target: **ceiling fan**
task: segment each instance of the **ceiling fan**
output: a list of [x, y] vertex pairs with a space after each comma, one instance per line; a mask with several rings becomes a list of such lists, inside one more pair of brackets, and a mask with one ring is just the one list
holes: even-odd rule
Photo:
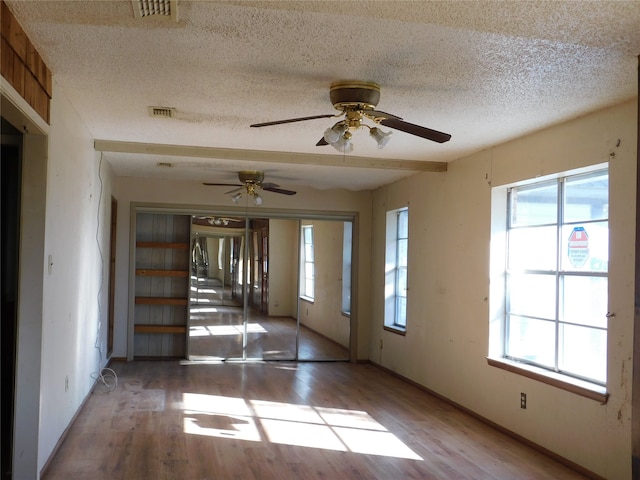
[[204, 182], [203, 184], [209, 186], [231, 186], [238, 187], [224, 193], [231, 195], [232, 200], [237, 204], [241, 198], [244, 191], [246, 191], [247, 196], [253, 197], [254, 204], [259, 205], [263, 203], [262, 197], [259, 195], [258, 190], [262, 190], [287, 195], [295, 195], [296, 191], [280, 188], [279, 184], [264, 182], [264, 173], [257, 171], [239, 171], [238, 176], [240, 183], [214, 183]]
[[193, 215], [193, 223], [198, 225], [219, 227], [234, 226], [239, 223], [244, 222], [244, 218], [229, 217], [210, 215]]
[[[376, 125], [382, 125], [436, 142], [443, 143], [450, 140], [451, 135], [404, 121], [402, 118], [379, 110], [375, 110], [380, 97], [380, 86], [374, 82], [350, 81], [341, 81], [330, 84], [330, 99], [335, 109], [339, 110], [340, 114], [327, 114], [281, 120], [253, 124], [249, 127], [262, 127], [325, 118], [344, 116], [344, 118], [325, 131], [324, 136], [317, 142], [317, 146], [331, 145], [339, 151], [348, 153], [354, 149], [351, 142], [352, 132], [362, 127], [369, 127], [370, 134], [378, 144], [378, 148], [384, 148], [388, 142], [392, 132], [383, 132]], [[366, 119], [372, 121], [376, 126], [371, 127], [362, 121]]]

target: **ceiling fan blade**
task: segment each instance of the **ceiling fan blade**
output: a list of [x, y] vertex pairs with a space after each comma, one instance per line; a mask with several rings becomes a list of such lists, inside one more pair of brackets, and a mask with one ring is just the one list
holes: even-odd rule
[[276, 125], [304, 121], [323, 118], [327, 118], [334, 117], [334, 114], [325, 114], [323, 115], [319, 115], [282, 120], [272, 121], [270, 122], [258, 123], [250, 125], [250, 127], [260, 127]]
[[391, 118], [399, 120], [402, 120], [402, 118], [392, 114], [385, 112], [377, 110], [364, 110], [363, 112], [365, 116], [371, 117], [374, 118]]
[[203, 185], [210, 186], [242, 186], [242, 184], [232, 183], [215, 183], [203, 182]]
[[276, 188], [280, 187], [280, 185], [270, 182], [264, 182], [266, 183], [261, 183], [260, 186], [262, 189], [271, 188]]
[[380, 121], [380, 124], [392, 128], [436, 142], [441, 143], [449, 141], [451, 137], [451, 135], [424, 127], [406, 122], [395, 118], [387, 118]]
[[233, 194], [237, 192], [241, 191], [246, 187], [242, 186], [238, 186], [240, 187], [236, 188], [224, 193], [225, 195], [229, 194]]
[[316, 144], [316, 146], [323, 146], [328, 145], [328, 142], [322, 137]]
[[262, 189], [264, 190], [276, 193], [288, 195], [294, 195], [298, 192], [294, 191], [275, 187], [271, 187], [267, 186], [266, 188], [263, 184]]

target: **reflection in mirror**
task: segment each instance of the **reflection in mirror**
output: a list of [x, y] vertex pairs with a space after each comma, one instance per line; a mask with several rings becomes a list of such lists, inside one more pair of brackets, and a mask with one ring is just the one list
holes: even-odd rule
[[192, 239], [191, 309], [190, 320], [189, 359], [349, 360], [351, 284], [351, 222], [342, 220], [306, 220], [283, 218], [249, 218], [246, 226], [243, 218], [230, 218], [207, 216], [193, 216]]
[[241, 257], [245, 228], [244, 218], [192, 216], [190, 295], [189, 336], [188, 352], [191, 360], [201, 360], [243, 358], [243, 297], [242, 278], [239, 272], [242, 267]]
[[299, 311], [300, 328], [299, 339], [299, 360], [348, 360], [350, 340], [351, 262], [351, 222], [324, 220], [302, 220], [300, 236], [300, 265], [299, 280], [300, 284]]

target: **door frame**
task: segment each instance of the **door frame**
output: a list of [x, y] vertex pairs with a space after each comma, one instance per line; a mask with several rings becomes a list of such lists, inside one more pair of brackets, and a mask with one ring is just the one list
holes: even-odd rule
[[[215, 216], [228, 216], [255, 219], [318, 220], [339, 221], [352, 222], [353, 227], [352, 240], [351, 297], [351, 314], [349, 318], [350, 339], [348, 361], [353, 363], [357, 362], [358, 342], [358, 289], [357, 274], [359, 266], [359, 213], [354, 211], [344, 212], [271, 209], [263, 208], [248, 211], [242, 207], [237, 207], [190, 205], [171, 205], [148, 202], [131, 202], [130, 206], [129, 231], [129, 259], [135, 258], [135, 212], [142, 211], [149, 213], [154, 213]], [[129, 300], [127, 357], [133, 360], [134, 292], [130, 287], [129, 292]], [[135, 277], [134, 267], [130, 265], [129, 285], [134, 285]], [[244, 308], [247, 312], [250, 292], [245, 291], [244, 300]], [[245, 245], [244, 264], [252, 260], [248, 258], [247, 245]], [[245, 231], [245, 243], [252, 243], [247, 241], [246, 226]]]

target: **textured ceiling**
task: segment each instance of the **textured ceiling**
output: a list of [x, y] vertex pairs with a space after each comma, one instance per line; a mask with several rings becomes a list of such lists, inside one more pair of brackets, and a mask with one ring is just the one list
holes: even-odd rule
[[[53, 73], [55, 79], [103, 149], [118, 175], [171, 177], [212, 182], [234, 180], [234, 171], [259, 168], [267, 173], [267, 179], [288, 186], [338, 187], [359, 190], [380, 186], [436, 162], [446, 162], [539, 129], [637, 96], [637, 57], [640, 52], [640, 1], [309, 1], [178, 1], [178, 22], [156, 16], [135, 19], [131, 1], [6, 1]], [[324, 130], [337, 120], [328, 118], [261, 128], [249, 128], [252, 123], [314, 115], [335, 113], [328, 96], [330, 82], [348, 79], [375, 81], [382, 86], [378, 108], [411, 122], [451, 134], [449, 143], [439, 144], [395, 130], [387, 147], [379, 151], [364, 129], [354, 134], [354, 151], [344, 157], [329, 146], [315, 147]], [[148, 106], [175, 107], [175, 118], [150, 118]], [[194, 156], [193, 149], [161, 149], [162, 145], [206, 147]], [[158, 162], [173, 162], [173, 168], [156, 166]], [[392, 168], [396, 162], [410, 170]]]

